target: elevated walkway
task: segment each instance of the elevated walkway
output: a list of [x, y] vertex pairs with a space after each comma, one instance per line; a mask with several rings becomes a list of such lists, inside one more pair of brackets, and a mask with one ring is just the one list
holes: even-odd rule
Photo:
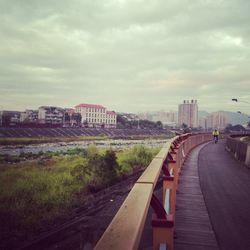
[[[210, 139], [209, 143], [201, 144], [209, 140], [209, 135], [200, 135], [188, 135], [183, 138], [175, 138], [165, 146], [152, 162], [144, 173], [139, 179], [106, 231], [98, 243], [95, 249], [141, 249], [146, 250], [150, 249], [199, 250], [250, 250], [250, 170], [241, 163], [236, 161], [225, 149], [225, 141], [221, 140], [216, 144]], [[163, 187], [160, 192], [155, 189], [157, 181], [161, 186], [163, 181]], [[158, 182], [161, 170], [162, 181]], [[163, 203], [159, 201], [163, 195]], [[144, 198], [144, 203], [139, 201]], [[163, 210], [161, 204], [165, 205]], [[158, 196], [158, 202], [155, 201]]]
[[179, 183], [177, 191], [177, 196], [175, 220], [175, 233], [176, 235], [174, 245], [174, 250], [186, 250], [190, 249], [195, 250], [219, 250], [218, 246], [205, 203], [201, 190], [199, 177], [198, 170], [198, 158], [200, 150], [205, 146], [201, 145], [194, 149], [190, 154], [187, 159], [182, 168], [181, 174], [179, 178]]

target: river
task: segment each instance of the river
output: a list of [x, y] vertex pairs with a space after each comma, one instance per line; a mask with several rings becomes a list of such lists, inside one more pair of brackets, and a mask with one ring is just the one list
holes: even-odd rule
[[14, 155], [18, 156], [22, 153], [30, 153], [37, 154], [40, 152], [57, 152], [61, 151], [64, 152], [70, 149], [77, 148], [86, 148], [90, 145], [94, 145], [99, 148], [106, 148], [110, 147], [115, 150], [131, 148], [135, 145], [141, 144], [148, 147], [160, 147], [169, 140], [168, 139], [162, 140], [164, 139], [155, 139], [133, 140], [124, 140], [118, 139], [120, 140], [102, 140], [84, 141], [66, 142], [48, 143], [38, 144], [10, 146], [0, 146], [0, 155]]

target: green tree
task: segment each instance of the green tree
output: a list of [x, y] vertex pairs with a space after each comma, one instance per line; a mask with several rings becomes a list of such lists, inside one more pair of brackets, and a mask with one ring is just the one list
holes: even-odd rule
[[82, 118], [80, 113], [73, 113], [71, 118], [75, 123], [76, 126], [80, 126], [81, 124], [81, 120]]
[[94, 191], [97, 190], [103, 186], [106, 186], [112, 184], [116, 177], [119, 169], [119, 164], [118, 166], [116, 154], [112, 149], [106, 150], [105, 154], [104, 155], [100, 154], [97, 148], [93, 145], [88, 148], [86, 153], [87, 163], [86, 170], [85, 168], [84, 172], [90, 174], [92, 180], [90, 184], [90, 188]]
[[163, 125], [161, 121], [157, 121], [156, 124], [157, 128], [162, 129], [163, 127]]
[[116, 153], [111, 149], [110, 149], [106, 151], [104, 156], [103, 157], [103, 161], [100, 167], [100, 169], [102, 173], [103, 178], [106, 183], [107, 184], [111, 184], [115, 179], [117, 175], [117, 172], [119, 168], [117, 161]]
[[181, 127], [182, 127], [184, 133], [189, 133], [191, 131], [189, 127], [188, 129], [188, 125], [184, 123], [183, 123]]
[[70, 114], [67, 112], [65, 112], [64, 117], [64, 122], [66, 123], [70, 123]]

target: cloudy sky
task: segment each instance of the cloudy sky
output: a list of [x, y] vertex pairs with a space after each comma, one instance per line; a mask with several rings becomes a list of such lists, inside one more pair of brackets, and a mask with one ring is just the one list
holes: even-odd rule
[[250, 0], [98, 0], [0, 0], [0, 109], [22, 110], [26, 108], [36, 108], [42, 105], [54, 105], [64, 107], [71, 107], [81, 103], [93, 103], [102, 104], [113, 110], [133, 112], [159, 110], [177, 110], [177, 105], [185, 99], [198, 99], [200, 109], [210, 111], [223, 110], [249, 112], [250, 104], [230, 102], [231, 98], [237, 97], [241, 100], [250, 102]]

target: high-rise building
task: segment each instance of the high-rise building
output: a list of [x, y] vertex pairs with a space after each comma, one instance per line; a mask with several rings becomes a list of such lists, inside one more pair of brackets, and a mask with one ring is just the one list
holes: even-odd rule
[[185, 101], [181, 104], [179, 104], [178, 113], [178, 125], [181, 126], [182, 124], [186, 124], [189, 127], [194, 128], [198, 127], [198, 105], [197, 100], [193, 100], [189, 101], [190, 100], [183, 100]]
[[217, 111], [219, 112], [214, 112], [210, 114], [207, 118], [207, 128], [218, 129], [224, 129], [226, 126], [228, 122], [228, 118], [226, 114], [222, 111]]
[[207, 129], [207, 118], [205, 117], [200, 117], [198, 120], [198, 126], [202, 128]]

